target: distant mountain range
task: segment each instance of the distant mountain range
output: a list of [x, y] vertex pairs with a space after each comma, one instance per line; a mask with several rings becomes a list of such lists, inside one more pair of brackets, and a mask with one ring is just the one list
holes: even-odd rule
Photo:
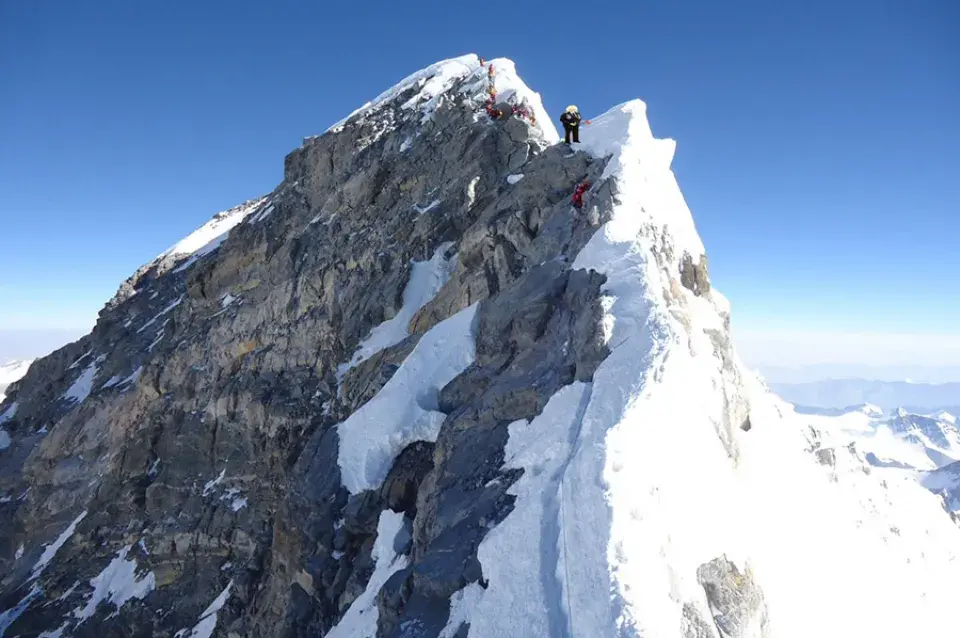
[[904, 381], [882, 381], [858, 379], [826, 379], [807, 383], [769, 383], [771, 389], [787, 401], [796, 405], [814, 408], [839, 409], [862, 404], [871, 404], [888, 411], [903, 407], [906, 411], [926, 413], [944, 410], [953, 414], [960, 414], [960, 383], [927, 384]]

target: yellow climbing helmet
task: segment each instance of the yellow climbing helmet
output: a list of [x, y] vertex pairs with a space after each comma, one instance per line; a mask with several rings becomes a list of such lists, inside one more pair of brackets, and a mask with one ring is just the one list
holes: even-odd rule
[[575, 105], [571, 105], [565, 108], [566, 112], [572, 113], [578, 111], [578, 107]]

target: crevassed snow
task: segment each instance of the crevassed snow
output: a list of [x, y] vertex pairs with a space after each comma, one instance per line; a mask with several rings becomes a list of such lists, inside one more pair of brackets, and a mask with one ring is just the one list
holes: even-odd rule
[[70, 524], [53, 543], [47, 546], [35, 565], [32, 570], [30, 580], [34, 580], [40, 576], [59, 550], [69, 539], [75, 531], [77, 526], [87, 515], [87, 511], [83, 511], [77, 518], [73, 520]]
[[452, 242], [447, 242], [437, 248], [430, 260], [423, 262], [413, 261], [410, 276], [402, 297], [403, 305], [394, 317], [383, 322], [371, 330], [370, 334], [361, 342], [350, 361], [337, 367], [340, 380], [346, 372], [382, 350], [398, 343], [409, 335], [408, 327], [411, 320], [418, 311], [432, 299], [449, 278], [456, 263], [456, 257], [445, 258], [446, 251], [452, 246]]
[[407, 557], [396, 554], [395, 545], [398, 537], [404, 532], [404, 514], [386, 510], [380, 514], [376, 539], [372, 552], [372, 557], [375, 561], [375, 568], [363, 593], [352, 603], [339, 622], [326, 634], [326, 638], [347, 638], [374, 637], [377, 632], [378, 609], [376, 599], [377, 595], [390, 576], [408, 565]]
[[64, 399], [73, 401], [78, 404], [83, 402], [88, 397], [92, 390], [94, 379], [98, 371], [98, 367], [97, 363], [90, 363], [68, 389], [63, 396]]
[[[215, 630], [218, 619], [218, 613], [222, 608], [228, 599], [232, 588], [233, 580], [231, 579], [227, 586], [200, 616], [199, 621], [191, 630], [187, 638], [210, 638]], [[175, 635], [181, 636], [186, 633], [186, 630], [182, 630]]]
[[[224, 241], [231, 230], [243, 221], [250, 214], [255, 211], [267, 200], [264, 196], [247, 202], [231, 209], [218, 213], [209, 221], [192, 233], [172, 246], [157, 257], [156, 261], [169, 256], [190, 255], [194, 257], [188, 261], [192, 264], [196, 259], [213, 251]], [[177, 270], [185, 269], [185, 264], [180, 266]]]
[[506, 177], [507, 184], [514, 185], [520, 181], [524, 178], [524, 174], [511, 174]]
[[446, 414], [437, 411], [437, 392], [474, 361], [475, 347], [472, 326], [477, 307], [476, 303], [435, 326], [424, 335], [393, 376], [377, 395], [337, 426], [340, 439], [338, 461], [344, 486], [352, 493], [378, 488], [386, 476], [397, 454], [410, 443], [421, 440], [434, 442]]
[[182, 295], [169, 304], [137, 330], [138, 334], [142, 332], [151, 326], [159, 319], [174, 309], [181, 304], [184, 298], [184, 295]]
[[98, 606], [105, 601], [113, 603], [118, 609], [131, 599], [142, 599], [156, 587], [154, 572], [148, 572], [141, 577], [137, 577], [137, 560], [127, 560], [127, 556], [132, 546], [127, 545], [118, 554], [97, 576], [90, 580], [90, 585], [95, 588], [84, 607], [76, 609], [73, 616], [78, 619], [81, 624], [87, 619], [93, 616]]

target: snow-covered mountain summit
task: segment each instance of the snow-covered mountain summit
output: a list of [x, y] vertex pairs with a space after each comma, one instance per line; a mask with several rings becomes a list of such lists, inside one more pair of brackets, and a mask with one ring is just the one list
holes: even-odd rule
[[[855, 441], [877, 418], [867, 407], [850, 416], [802, 415], [743, 369], [731, 345], [729, 305], [709, 283], [704, 246], [670, 167], [677, 145], [653, 136], [643, 101], [628, 101], [594, 118], [574, 148], [560, 144], [549, 117], [509, 60], [463, 56], [415, 73], [286, 156], [283, 181], [273, 192], [219, 216], [133, 276], [104, 310], [92, 334], [36, 363], [2, 407], [11, 444], [0, 456], [0, 633], [74, 635], [151, 632], [167, 635], [384, 637], [645, 636], [697, 638], [936, 635], [952, 628], [952, 585], [960, 574], [960, 533], [940, 497], [917, 480], [918, 465], [873, 463]], [[581, 209], [570, 198], [578, 186], [586, 189]]]

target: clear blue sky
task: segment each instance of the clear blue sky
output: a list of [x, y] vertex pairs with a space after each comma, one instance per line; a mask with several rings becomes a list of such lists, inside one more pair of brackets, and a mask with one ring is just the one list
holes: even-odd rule
[[588, 117], [635, 96], [647, 101], [654, 134], [679, 141], [674, 168], [707, 246], [714, 283], [734, 302], [735, 324], [745, 331], [823, 330], [957, 335], [960, 330], [960, 3], [955, 0], [747, 1], [461, 2], [165, 2], [28, 0], [0, 2], [0, 328], [86, 328], [123, 278], [217, 212], [273, 188], [281, 179], [283, 155], [409, 73], [435, 61], [469, 52], [515, 59], [520, 73], [555, 113], [572, 101]]

